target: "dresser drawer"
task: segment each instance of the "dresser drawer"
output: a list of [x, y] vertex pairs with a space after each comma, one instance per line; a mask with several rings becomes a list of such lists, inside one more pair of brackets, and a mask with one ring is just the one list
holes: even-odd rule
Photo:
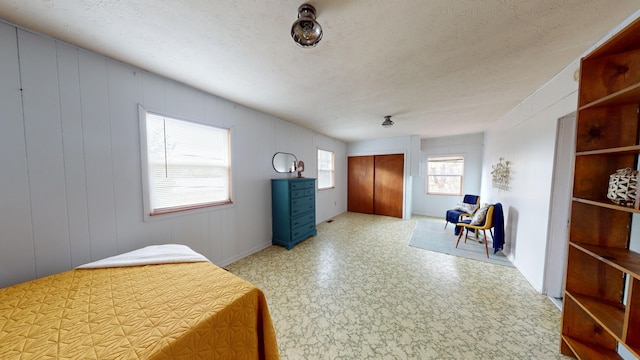
[[315, 208], [315, 196], [309, 196], [295, 199], [291, 199], [291, 217], [294, 217], [300, 214]]
[[313, 188], [309, 188], [307, 189], [292, 190], [291, 193], [291, 197], [292, 199], [310, 196], [315, 194], [315, 189]]
[[292, 217], [291, 224], [291, 228], [294, 230], [301, 226], [303, 226], [309, 223], [313, 223], [315, 226], [315, 212], [310, 212], [303, 215], [293, 218]]
[[290, 194], [292, 199], [298, 198], [305, 197], [305, 192], [308, 190], [301, 189], [299, 190], [292, 190]]
[[317, 233], [315, 226], [316, 225], [312, 222], [304, 225], [293, 230], [292, 229], [291, 239], [292, 237], [292, 242], [296, 243], [305, 239], [311, 236], [315, 236]]
[[311, 181], [295, 181], [290, 183], [290, 189], [293, 190], [305, 189], [314, 188], [315, 182], [315, 180]]

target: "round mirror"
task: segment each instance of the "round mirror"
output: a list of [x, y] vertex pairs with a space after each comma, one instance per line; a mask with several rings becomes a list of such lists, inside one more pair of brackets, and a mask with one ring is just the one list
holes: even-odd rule
[[297, 169], [297, 160], [296, 156], [290, 153], [276, 152], [272, 159], [272, 164], [275, 171], [279, 173], [294, 173]]

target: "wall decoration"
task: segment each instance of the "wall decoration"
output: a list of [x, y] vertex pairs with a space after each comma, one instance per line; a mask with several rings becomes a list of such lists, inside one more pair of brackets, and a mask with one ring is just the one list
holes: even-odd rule
[[492, 183], [493, 187], [503, 190], [509, 190], [510, 170], [510, 162], [505, 160], [501, 157], [498, 163], [492, 166], [492, 172], [491, 170], [492, 178]]

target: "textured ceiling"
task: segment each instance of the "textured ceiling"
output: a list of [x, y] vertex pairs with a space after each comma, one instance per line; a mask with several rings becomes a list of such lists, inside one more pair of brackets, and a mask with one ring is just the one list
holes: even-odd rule
[[[638, 0], [428, 0], [323, 0], [307, 1], [317, 8], [317, 19], [324, 31], [323, 40], [314, 48], [300, 48], [290, 38], [290, 29], [302, 0], [0, 0], [0, 18], [184, 83], [330, 136], [347, 141], [418, 134], [422, 138], [480, 132], [507, 113], [639, 8]], [[380, 126], [384, 115], [393, 115], [396, 126], [384, 129]]]

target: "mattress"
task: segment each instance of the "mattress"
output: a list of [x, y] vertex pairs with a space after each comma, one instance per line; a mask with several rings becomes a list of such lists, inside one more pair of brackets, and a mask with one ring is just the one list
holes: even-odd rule
[[0, 290], [0, 359], [279, 359], [275, 333], [264, 294], [260, 289], [209, 262], [188, 262], [152, 265], [84, 269], [77, 269], [20, 284]]

